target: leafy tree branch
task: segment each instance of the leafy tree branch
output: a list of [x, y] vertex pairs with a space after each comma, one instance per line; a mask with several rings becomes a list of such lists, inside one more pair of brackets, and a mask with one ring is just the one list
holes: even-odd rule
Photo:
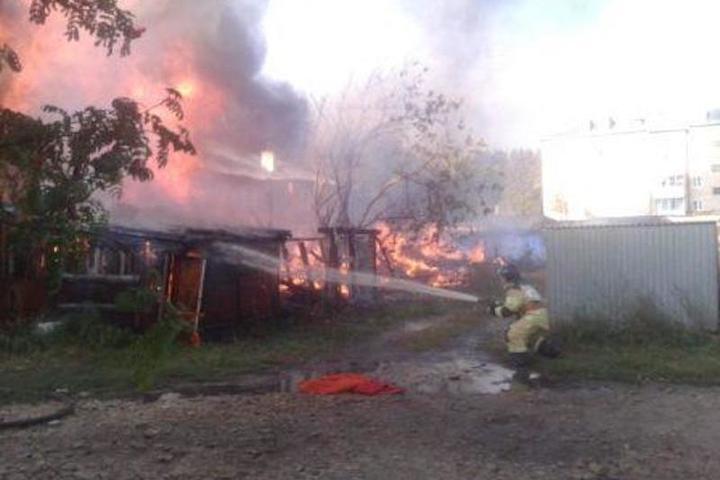
[[[130, 53], [131, 43], [142, 36], [146, 29], [135, 26], [134, 16], [130, 11], [119, 8], [117, 0], [31, 0], [29, 11], [29, 21], [42, 26], [52, 14], [59, 14], [65, 18], [65, 36], [68, 41], [79, 41], [82, 31], [93, 37], [96, 46], [104, 48], [108, 55], [112, 55], [119, 47], [120, 55], [125, 56]], [[5, 44], [0, 49], [0, 72], [5, 65], [15, 72], [21, 71], [22, 67], [19, 56], [9, 45]]]

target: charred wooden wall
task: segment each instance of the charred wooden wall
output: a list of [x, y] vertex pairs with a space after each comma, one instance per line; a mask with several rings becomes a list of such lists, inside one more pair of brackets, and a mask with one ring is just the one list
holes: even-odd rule
[[[272, 274], [229, 262], [221, 258], [209, 256], [206, 267], [202, 303], [202, 325], [205, 330], [220, 328], [233, 328], [247, 326], [253, 323], [263, 321], [280, 314], [279, 281], [279, 273]], [[260, 242], [236, 242], [244, 246], [279, 259], [282, 242], [277, 240], [268, 240]]]
[[[169, 300], [180, 308], [188, 321], [197, 322], [201, 330], [229, 327], [233, 328], [268, 319], [280, 313], [279, 272], [273, 274], [252, 269], [238, 262], [232, 262], [212, 249], [214, 242], [223, 242], [247, 247], [278, 259], [284, 242], [289, 236], [289, 232], [277, 231], [254, 233], [247, 237], [212, 231], [169, 233], [150, 232], [126, 229], [109, 229], [93, 240], [85, 258], [64, 274], [60, 290], [53, 303], [61, 311], [70, 311], [94, 307], [101, 311], [105, 318], [124, 323], [131, 322], [136, 328], [145, 328], [156, 320], [162, 308], [161, 303], [152, 311], [140, 318], [135, 314], [122, 314], [116, 307], [118, 295], [130, 289], [148, 288], [159, 293], [159, 298]], [[0, 277], [0, 321], [11, 311], [20, 315], [29, 313], [28, 307], [44, 307], [49, 302], [44, 280], [20, 281], [6, 275], [7, 253], [4, 247]]]

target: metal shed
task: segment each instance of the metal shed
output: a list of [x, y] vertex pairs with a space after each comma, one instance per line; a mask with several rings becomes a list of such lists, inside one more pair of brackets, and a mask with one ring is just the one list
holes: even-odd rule
[[614, 322], [623, 321], [650, 307], [688, 326], [715, 330], [718, 326], [718, 232], [716, 219], [677, 219], [662, 217], [634, 217], [632, 218], [559, 223], [543, 230], [547, 253], [547, 293], [551, 316], [555, 322], [575, 322], [592, 319]]

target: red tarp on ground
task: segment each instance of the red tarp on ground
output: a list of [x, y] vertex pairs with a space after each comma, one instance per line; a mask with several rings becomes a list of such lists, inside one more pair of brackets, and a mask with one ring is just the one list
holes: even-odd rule
[[299, 389], [301, 393], [320, 395], [327, 395], [345, 393], [352, 393], [366, 395], [395, 394], [403, 393], [404, 389], [372, 379], [361, 374], [351, 373], [340, 373], [327, 375], [314, 379], [304, 381], [299, 384]]

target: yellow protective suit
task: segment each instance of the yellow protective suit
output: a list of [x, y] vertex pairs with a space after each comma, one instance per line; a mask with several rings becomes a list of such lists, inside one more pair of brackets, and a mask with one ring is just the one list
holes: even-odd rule
[[533, 287], [524, 285], [511, 285], [506, 288], [506, 296], [503, 304], [498, 306], [494, 310], [495, 315], [499, 317], [514, 317], [518, 319], [510, 325], [506, 336], [508, 353], [519, 353], [536, 352], [539, 345], [549, 332], [550, 327], [548, 313], [538, 293]]

